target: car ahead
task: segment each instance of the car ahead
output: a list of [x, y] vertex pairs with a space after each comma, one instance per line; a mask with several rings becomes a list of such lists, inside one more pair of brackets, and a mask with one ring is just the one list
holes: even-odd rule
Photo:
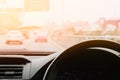
[[21, 32], [16, 30], [11, 30], [13, 31], [8, 31], [6, 38], [8, 38], [6, 40], [6, 44], [23, 44], [23, 36]]
[[46, 43], [48, 40], [48, 32], [43, 30], [39, 30], [41, 31], [35, 31], [34, 34], [35, 38], [34, 36], [34, 41], [37, 43]]

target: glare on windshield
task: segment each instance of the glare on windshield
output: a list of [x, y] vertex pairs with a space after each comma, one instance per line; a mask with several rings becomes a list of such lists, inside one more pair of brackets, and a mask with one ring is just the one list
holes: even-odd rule
[[47, 52], [55, 52], [66, 49], [76, 44], [86, 40], [97, 39], [104, 39], [111, 40], [119, 42], [120, 28], [120, 9], [119, 11], [120, 4], [119, 0], [68, 0], [0, 0], [0, 51], [9, 50], [23, 51], [24, 50], [30, 51]]

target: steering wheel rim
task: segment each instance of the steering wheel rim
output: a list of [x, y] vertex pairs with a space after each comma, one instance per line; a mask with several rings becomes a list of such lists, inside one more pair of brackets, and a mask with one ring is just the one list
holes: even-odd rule
[[[111, 41], [105, 40], [89, 40], [91, 41], [86, 41], [78, 44], [74, 46], [73, 46], [70, 48], [66, 50], [55, 59], [48, 68], [43, 79], [44, 80], [49, 80], [49, 76], [56, 76], [52, 74], [56, 74], [55, 73], [55, 70], [54, 72], [55, 69], [52, 69], [57, 67], [53, 65], [56, 65], [57, 62], [60, 62], [58, 63], [62, 62], [62, 58], [64, 61], [63, 56], [67, 58], [66, 56], [72, 55], [72, 52], [79, 52], [79, 51], [83, 52], [87, 49], [91, 49], [95, 50], [94, 48], [96, 47], [101, 48], [109, 49], [115, 51], [119, 53], [120, 51], [120, 45], [117, 43]], [[116, 58], [120, 59], [118, 56], [120, 55], [117, 56], [114, 54], [111, 55], [115, 55]], [[102, 51], [100, 49], [96, 49], [98, 50]], [[52, 72], [53, 70], [53, 73]], [[53, 75], [50, 75], [51, 74]]]

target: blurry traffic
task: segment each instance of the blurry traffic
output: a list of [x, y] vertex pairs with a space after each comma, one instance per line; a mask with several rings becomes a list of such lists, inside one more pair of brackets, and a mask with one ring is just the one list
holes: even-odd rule
[[[66, 0], [61, 0], [57, 1], [53, 0], [42, 0], [44, 1], [38, 0], [21, 0], [17, 1], [15, 0], [12, 2], [9, 0], [0, 0], [0, 45], [0, 49], [21, 49], [45, 51], [48, 50], [48, 51], [53, 50], [57, 51], [60, 49], [65, 49], [76, 44], [81, 42], [85, 40], [94, 39], [106, 39], [118, 42], [120, 42], [119, 35], [120, 37], [120, 19], [118, 15], [119, 11], [116, 10], [116, 16], [115, 13], [111, 13], [112, 10], [109, 10], [113, 4], [112, 5], [112, 1], [113, 0], [109, 1], [108, 7], [106, 7], [105, 8], [107, 1], [106, 2], [103, 0], [99, 1], [99, 6], [98, 4], [97, 6], [98, 2], [92, 3], [87, 4], [84, 0], [81, 5], [79, 0], [72, 1]], [[115, 4], [113, 8], [112, 6], [112, 9], [117, 9], [117, 4], [115, 7]], [[101, 5], [102, 4], [105, 9], [106, 10], [102, 10]], [[99, 13], [104, 12], [104, 15]], [[92, 11], [89, 11], [89, 7], [90, 9]], [[87, 5], [82, 5], [82, 4], [86, 4]], [[71, 6], [71, 5], [71, 4], [75, 6]], [[79, 8], [79, 9], [76, 8], [80, 7]], [[86, 13], [90, 12], [89, 13], [89, 14]]]

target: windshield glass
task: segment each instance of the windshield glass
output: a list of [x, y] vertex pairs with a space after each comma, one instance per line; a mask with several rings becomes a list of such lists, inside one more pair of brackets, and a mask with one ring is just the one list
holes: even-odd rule
[[97, 39], [104, 39], [111, 40], [117, 42], [119, 42], [120, 29], [120, 11], [119, 9], [120, 5], [120, 1], [118, 0], [0, 0], [0, 54], [10, 54], [8, 55], [15, 54], [33, 54], [32, 52], [36, 52], [34, 54], [44, 54], [44, 52], [46, 52], [45, 54], [51, 54], [58, 51], [66, 49], [76, 44], [86, 40]]

